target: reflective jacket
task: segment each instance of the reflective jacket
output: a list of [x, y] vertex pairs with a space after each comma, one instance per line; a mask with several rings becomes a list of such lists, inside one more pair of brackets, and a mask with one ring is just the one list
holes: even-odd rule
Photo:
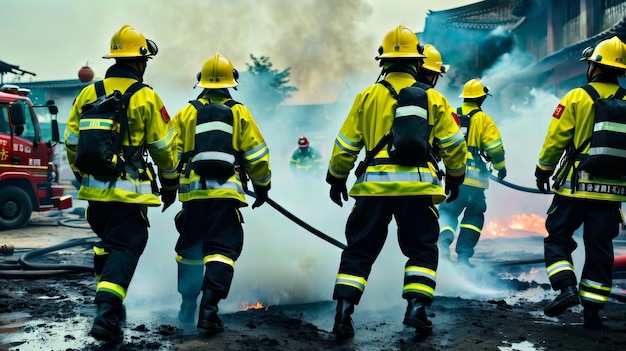
[[[162, 188], [176, 189], [178, 184], [177, 163], [175, 139], [175, 132], [166, 109], [159, 95], [149, 87], [144, 87], [131, 96], [129, 103], [128, 112], [128, 131], [133, 146], [144, 146], [157, 166]], [[87, 174], [80, 174], [83, 178], [77, 197], [80, 199], [107, 202], [117, 202], [141, 204], [152, 206], [159, 206], [161, 202], [158, 194], [152, 186], [150, 180], [140, 180], [129, 172], [125, 178], [119, 178], [114, 181], [100, 181]], [[79, 136], [79, 123], [82, 106], [97, 99], [94, 83], [84, 88], [75, 100], [69, 115], [64, 135], [68, 160], [74, 172], [79, 172], [73, 165]], [[141, 79], [130, 66], [115, 64], [108, 69], [104, 81], [105, 90], [107, 95], [112, 94], [115, 89], [123, 93], [131, 85], [136, 81]], [[129, 147], [128, 136], [124, 134], [122, 144]], [[139, 173], [146, 171], [140, 168]]]
[[[581, 87], [570, 90], [562, 99], [553, 114], [537, 165], [541, 169], [547, 171], [554, 171], [558, 164], [561, 157], [570, 144], [577, 150], [583, 142], [591, 137], [593, 129], [595, 113], [593, 100]], [[564, 182], [557, 191], [553, 186], [552, 190], [561, 195], [569, 197], [626, 202], [626, 181], [622, 180], [596, 179], [587, 179], [592, 177], [580, 177], [578, 181], [579, 185], [578, 189], [572, 193], [572, 176], [573, 166], [568, 171]], [[618, 88], [617, 83], [599, 82], [590, 83], [600, 96], [604, 98], [615, 94]], [[583, 156], [589, 153], [589, 144], [580, 151]], [[574, 162], [577, 166], [579, 161]]]
[[[234, 150], [240, 154], [241, 160], [239, 160], [245, 168], [253, 184], [265, 186], [271, 183], [271, 172], [269, 162], [270, 153], [261, 132], [249, 110], [243, 104], [235, 104], [231, 109], [233, 116], [233, 138], [232, 142]], [[179, 200], [183, 202], [198, 199], [221, 198], [229, 198], [238, 200], [241, 207], [247, 206], [245, 194], [239, 174], [235, 174], [222, 184], [214, 180], [207, 180], [201, 181], [201, 177], [192, 170], [188, 174], [180, 173]], [[178, 111], [174, 118], [177, 133], [178, 155], [179, 159], [185, 153], [193, 150], [195, 142], [195, 130], [197, 115], [197, 109], [188, 104]], [[231, 98], [221, 90], [207, 90], [207, 93], [198, 100], [204, 104], [208, 103], [209, 99], [213, 103], [224, 103]]]
[[[394, 106], [396, 102], [386, 87], [381, 84], [373, 84], [358, 94], [337, 136], [329, 162], [328, 175], [339, 180], [346, 180], [363, 146], [368, 151], [372, 150], [383, 136], [391, 127], [394, 117]], [[363, 174], [356, 181], [350, 191], [350, 196], [414, 196], [421, 195], [432, 196], [434, 204], [442, 202], [446, 197], [442, 184], [435, 171], [435, 167], [430, 161], [427, 167], [402, 166], [395, 164], [377, 164], [376, 160], [389, 159], [387, 149], [383, 148], [374, 158]], [[428, 97], [428, 123], [433, 126], [429, 139], [430, 145], [437, 148], [448, 173], [453, 176], [462, 176], [465, 171], [467, 150], [465, 140], [455, 119], [448, 101], [443, 95], [434, 89], [427, 89], [426, 93]], [[398, 91], [413, 84], [415, 80], [409, 73], [391, 72], [384, 78]]]
[[[489, 187], [489, 174], [484, 162], [479, 155], [483, 151], [492, 161], [492, 165], [495, 170], [499, 170], [505, 167], [504, 149], [499, 130], [491, 117], [481, 110], [473, 114], [470, 118], [470, 123], [466, 140], [468, 149], [467, 158], [467, 170], [464, 183], [466, 185], [485, 189]], [[474, 102], [464, 102], [461, 107], [462, 114], [466, 115], [480, 107]]]

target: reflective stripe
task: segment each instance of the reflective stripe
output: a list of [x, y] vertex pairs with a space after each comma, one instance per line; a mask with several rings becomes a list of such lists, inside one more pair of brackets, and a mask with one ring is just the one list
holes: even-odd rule
[[405, 268], [404, 273], [405, 276], [418, 276], [427, 278], [433, 281], [437, 280], [436, 279], [436, 271], [428, 268], [422, 267], [413, 266], [409, 266]]
[[546, 268], [548, 275], [548, 277], [551, 277], [560, 272], [565, 271], [569, 271], [573, 272], [574, 268], [572, 263], [567, 261], [559, 261], [551, 265]]
[[147, 147], [150, 151], [156, 152], [160, 152], [167, 151], [174, 143], [174, 132], [175, 134], [174, 128], [170, 128], [166, 136], [158, 140], [146, 143]]
[[603, 304], [607, 302], [608, 300], [608, 296], [604, 296], [596, 293], [581, 290], [580, 292], [579, 290], [579, 294], [582, 299], [598, 303], [602, 303]]
[[606, 121], [604, 122], [599, 122], [594, 124], [594, 128], [593, 131], [595, 132], [602, 131], [606, 131], [622, 133], [626, 133], [626, 124], [617, 122], [612, 122]]
[[414, 105], [408, 105], [406, 106], [397, 107], [396, 109], [395, 116], [395, 118], [399, 118], [410, 116], [416, 116], [426, 120], [428, 115], [427, 110], [422, 107]]
[[593, 156], [594, 155], [606, 155], [618, 157], [622, 158], [626, 158], [626, 150], [622, 149], [607, 147], [592, 147], [589, 151], [589, 155]]
[[112, 294], [116, 296], [123, 302], [126, 296], [126, 291], [124, 288], [117, 284], [111, 282], [101, 281], [97, 284], [97, 287], [96, 292], [107, 292]]
[[434, 297], [434, 288], [431, 287], [427, 285], [419, 283], [409, 283], [411, 284], [406, 284], [403, 289], [403, 295], [411, 292], [420, 294], [425, 295], [431, 298]]
[[459, 129], [455, 134], [447, 138], [443, 139], [437, 141], [437, 146], [438, 144], [440, 150], [447, 150], [452, 148], [462, 143], [463, 142], [465, 142], [465, 138], [463, 134]]
[[117, 189], [130, 192], [134, 192], [140, 194], [152, 194], [152, 187], [149, 181], [147, 182], [142, 182], [137, 180], [131, 179], [117, 179], [114, 181], [101, 181], [96, 179], [92, 176], [88, 176], [83, 178], [82, 186], [101, 189]]
[[203, 260], [204, 264], [205, 264], [213, 262], [217, 262], [226, 264], [234, 268], [234, 263], [235, 263], [232, 259], [220, 254], [212, 254], [214, 255], [209, 255], [205, 256]]
[[68, 145], [77, 145], [79, 136], [78, 134], [71, 132], [67, 129], [65, 131], [65, 144]]
[[109, 254], [104, 248], [96, 246], [93, 246], [93, 250], [95, 255], [98, 256], [103, 256]]
[[187, 184], [181, 183], [179, 186], [179, 193], [187, 193], [196, 190], [224, 189], [231, 189], [235, 190], [240, 193], [244, 192], [242, 187], [239, 183], [232, 181], [227, 181], [221, 184], [216, 180], [204, 180], [204, 188], [202, 183], [199, 179], [190, 182]]
[[[410, 181], [415, 181], [428, 182], [434, 184], [438, 184], [438, 179], [434, 177], [430, 172], [394, 172], [396, 173], [388, 172], [366, 172], [363, 176], [358, 179], [362, 179], [362, 182], [387, 182]], [[437, 182], [434, 181], [437, 179]]]
[[461, 228], [469, 229], [474, 231], [480, 234], [482, 229], [476, 226], [468, 224], [461, 224], [460, 227]]
[[251, 181], [255, 184], [263, 184], [267, 185], [270, 181], [271, 179], [271, 173], [266, 176], [267, 177], [261, 178], [256, 178], [250, 177]]
[[79, 123], [79, 130], [92, 130], [96, 129], [103, 130], [113, 130], [113, 121], [109, 119], [98, 119], [90, 118], [88, 119], [81, 119]]
[[197, 125], [195, 130], [195, 134], [199, 134], [214, 131], [221, 131], [229, 134], [233, 134], [233, 126], [227, 123], [220, 121], [212, 121], [203, 123]]
[[446, 231], [449, 231], [453, 233], [455, 232], [455, 228], [454, 228], [451, 226], [444, 226], [440, 228], [440, 234]]
[[610, 292], [612, 288], [613, 287], [604, 285], [598, 282], [593, 281], [588, 279], [582, 279], [581, 281], [581, 285], [584, 286], [594, 289], [599, 290], [601, 290], [605, 292], [610, 293]]
[[269, 153], [268, 147], [267, 146], [265, 142], [264, 142], [255, 148], [247, 152], [245, 152], [243, 156], [245, 160], [249, 162], [253, 162], [263, 157], [267, 154]]
[[235, 156], [231, 154], [225, 152], [213, 151], [205, 151], [197, 154], [192, 158], [191, 162], [207, 160], [217, 160], [227, 162], [231, 164], [235, 164]]
[[179, 255], [176, 255], [176, 262], [186, 265], [204, 265], [204, 264], [203, 260], [195, 260], [187, 259]]
[[340, 132], [335, 139], [335, 144], [342, 150], [353, 155], [358, 155], [363, 146], [363, 142], [354, 142], [349, 139], [342, 134]]
[[339, 274], [337, 275], [335, 285], [344, 285], [353, 287], [361, 291], [364, 291], [365, 285], [366, 287], [367, 282], [365, 278], [352, 275], [344, 274]]

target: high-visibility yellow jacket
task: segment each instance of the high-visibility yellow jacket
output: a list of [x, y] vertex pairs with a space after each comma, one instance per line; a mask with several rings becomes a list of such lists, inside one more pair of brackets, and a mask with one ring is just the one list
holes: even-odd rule
[[[329, 163], [328, 175], [340, 180], [346, 180], [363, 146], [368, 151], [372, 150], [392, 125], [396, 101], [383, 84], [374, 84], [358, 93], [348, 114], [337, 135]], [[378, 164], [374, 160], [389, 158], [387, 149], [383, 148], [375, 157], [362, 176], [357, 179], [350, 191], [350, 196], [414, 196], [419, 195], [432, 196], [434, 204], [442, 202], [446, 196], [440, 179], [438, 178], [433, 164], [429, 162], [429, 167], [415, 167], [392, 164]], [[428, 89], [428, 123], [433, 126], [429, 140], [430, 144], [437, 147], [448, 174], [452, 176], [462, 176], [465, 171], [467, 150], [465, 140], [454, 117], [449, 103], [443, 95], [434, 89]], [[398, 91], [413, 84], [415, 80], [410, 74], [401, 72], [390, 72], [385, 79]]]
[[[241, 161], [253, 184], [265, 186], [271, 183], [270, 153], [259, 128], [249, 110], [242, 104], [235, 104], [231, 109], [233, 116], [233, 134], [232, 145], [235, 151], [240, 153], [242, 157]], [[229, 198], [238, 200], [241, 207], [247, 206], [246, 198], [241, 179], [238, 174], [233, 175], [225, 182], [221, 184], [214, 180], [204, 180], [204, 189], [200, 177], [192, 169], [188, 175], [180, 173], [179, 200], [183, 202], [197, 199], [220, 198]], [[185, 153], [193, 150], [195, 146], [195, 129], [197, 117], [197, 110], [190, 104], [188, 104], [175, 114], [174, 120], [177, 132], [178, 154], [179, 159]], [[205, 105], [209, 100], [213, 103], [224, 103], [231, 98], [221, 90], [207, 90], [207, 93], [198, 100]]]
[[[558, 164], [561, 157], [568, 146], [573, 143], [574, 148], [578, 149], [585, 141], [591, 137], [594, 126], [595, 113], [593, 99], [580, 87], [571, 90], [562, 98], [553, 114], [543, 146], [536, 166], [545, 171], [554, 171]], [[626, 181], [621, 180], [597, 179], [585, 179], [581, 177], [578, 181], [580, 186], [573, 194], [571, 181], [573, 168], [570, 168], [563, 185], [557, 190], [553, 186], [552, 190], [561, 195], [570, 197], [625, 202], [626, 198], [625, 188]], [[601, 97], [605, 98], [615, 94], [618, 88], [617, 84], [612, 83], [592, 82], [591, 84]], [[585, 156], [589, 151], [589, 144], [580, 152]], [[577, 166], [579, 161], [575, 161]]]
[[[464, 183], [466, 185], [485, 189], [489, 187], [489, 173], [487, 172], [486, 165], [479, 155], [479, 152], [484, 151], [489, 158], [491, 158], [492, 166], [495, 170], [499, 170], [505, 167], [505, 161], [504, 148], [499, 130], [492, 118], [481, 110], [471, 116], [466, 140], [468, 149], [467, 158], [467, 170]], [[461, 107], [461, 113], [465, 115], [469, 114], [473, 110], [480, 109], [476, 102], [464, 102]]]
[[[131, 141], [129, 145], [128, 135], [123, 135], [122, 145], [127, 146], [144, 146], [157, 166], [161, 184], [165, 188], [176, 189], [178, 181], [175, 132], [166, 109], [159, 95], [149, 87], [144, 87], [132, 95], [129, 102], [128, 113], [128, 129]], [[98, 180], [87, 174], [80, 174], [83, 178], [77, 197], [80, 199], [107, 202], [117, 202], [141, 204], [158, 207], [161, 203], [158, 192], [154, 192], [150, 180], [141, 180], [134, 178], [129, 174], [124, 178], [120, 178], [111, 182]], [[68, 160], [74, 171], [79, 172], [73, 165], [75, 158], [79, 135], [79, 121], [82, 106], [97, 99], [94, 83], [85, 87], [75, 100], [69, 115], [64, 135]], [[123, 93], [139, 77], [131, 78], [132, 74], [126, 73], [131, 69], [120, 65], [115, 65], [110, 68], [104, 81], [105, 90], [107, 95], [112, 94], [115, 89]], [[121, 76], [115, 76], [120, 72], [127, 72]]]

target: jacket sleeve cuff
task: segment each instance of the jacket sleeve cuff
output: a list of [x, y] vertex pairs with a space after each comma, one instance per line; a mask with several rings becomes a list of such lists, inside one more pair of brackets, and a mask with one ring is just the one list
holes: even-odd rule
[[463, 174], [459, 176], [453, 176], [448, 173], [445, 178], [445, 182], [449, 184], [459, 185], [463, 184], [465, 176], [465, 174]]
[[327, 172], [326, 178], [326, 182], [331, 185], [339, 185], [337, 186], [345, 185], [347, 181], [347, 179], [343, 178], [345, 179], [338, 178], [330, 174], [330, 172]]

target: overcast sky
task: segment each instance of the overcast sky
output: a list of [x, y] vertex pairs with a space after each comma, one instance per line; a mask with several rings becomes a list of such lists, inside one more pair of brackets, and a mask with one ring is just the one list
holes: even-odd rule
[[[168, 85], [189, 87], [203, 62], [217, 51], [224, 54], [241, 70], [245, 70], [251, 54], [258, 56], [268, 56], [276, 69], [292, 68], [293, 83], [301, 87], [315, 87], [315, 80], [343, 79], [347, 73], [378, 72], [378, 65], [373, 59], [384, 34], [400, 23], [418, 32], [423, 30], [425, 18], [429, 10], [438, 11], [478, 2], [466, 0], [425, 1], [421, 0], [268, 0], [262, 1], [240, 0], [217, 1], [183, 0], [174, 1], [158, 0], [89, 0], [21, 0], [3, 2], [0, 43], [0, 60], [38, 75], [19, 78], [28, 81], [74, 79], [80, 67], [87, 64], [93, 68], [97, 78], [102, 77], [113, 61], [100, 58], [107, 53], [111, 36], [124, 24], [130, 24], [158, 44], [160, 51], [146, 72], [146, 81], [158, 90]], [[7, 74], [5, 81], [16, 78]]]

